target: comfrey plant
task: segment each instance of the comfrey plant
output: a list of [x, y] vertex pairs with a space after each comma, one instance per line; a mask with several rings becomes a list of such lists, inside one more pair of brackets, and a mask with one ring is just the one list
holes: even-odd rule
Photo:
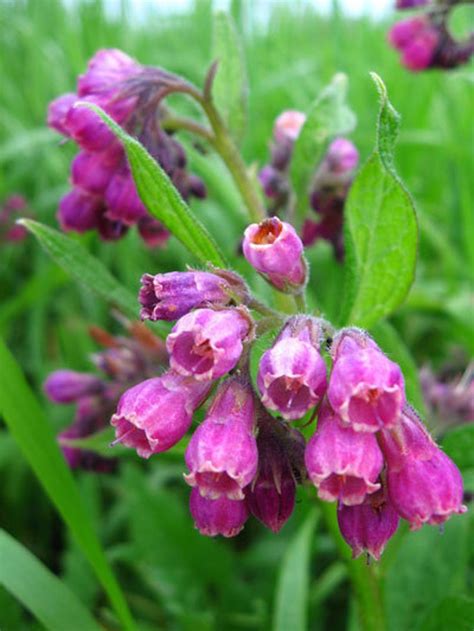
[[389, 43], [400, 52], [402, 64], [410, 70], [416, 72], [432, 68], [452, 69], [468, 62], [474, 53], [474, 33], [470, 34], [464, 41], [458, 41], [454, 39], [449, 30], [448, 24], [453, 9], [458, 5], [463, 4], [463, 0], [397, 0], [396, 9], [402, 9], [423, 8], [424, 10], [419, 14], [396, 23], [390, 30], [388, 36]]
[[68, 93], [59, 97], [49, 105], [48, 123], [50, 127], [78, 145], [80, 150], [71, 164], [71, 178], [72, 190], [62, 198], [59, 206], [58, 219], [63, 230], [81, 232], [96, 229], [105, 241], [121, 238], [131, 226], [136, 225], [141, 236], [147, 245], [156, 246], [165, 243], [169, 234], [162, 225], [149, 215], [137, 192], [123, 149], [107, 125], [88, 109], [74, 107], [78, 101], [92, 103], [101, 107], [125, 130], [137, 136], [153, 157], [167, 173], [185, 200], [192, 195], [201, 198], [207, 194], [204, 184], [198, 177], [187, 172], [185, 152], [180, 144], [160, 126], [160, 122], [167, 113], [162, 101], [165, 96], [179, 88], [180, 78], [159, 69], [142, 66], [120, 50], [105, 49], [97, 52], [90, 61], [86, 72], [78, 78], [77, 93]]
[[[337, 260], [342, 260], [344, 252], [343, 243], [343, 209], [354, 171], [358, 165], [359, 154], [353, 143], [348, 139], [341, 137], [332, 141], [313, 174], [309, 194], [309, 204], [315, 214], [305, 220], [302, 230], [302, 238], [304, 245], [309, 246], [321, 239], [326, 240], [333, 246]], [[270, 163], [264, 166], [259, 173], [259, 179], [265, 194], [269, 200], [268, 214], [285, 216], [291, 212], [291, 207], [294, 202], [289, 174], [294, 145], [306, 120], [306, 116], [303, 112], [288, 110], [279, 115], [274, 124]]]
[[[274, 126], [271, 164], [261, 170], [259, 179], [244, 161], [238, 146], [244, 130], [246, 83], [240, 50], [230, 21], [221, 15], [216, 58], [201, 89], [162, 70], [145, 68], [114, 50], [98, 53], [78, 88], [81, 103], [70, 97], [64, 120], [56, 103], [50, 117], [78, 143], [86, 141], [82, 175], [88, 183], [102, 173], [94, 166], [112, 146], [120, 155], [120, 175], [125, 177], [141, 207], [114, 204], [110, 188], [117, 174], [105, 177], [95, 192], [76, 181], [74, 193], [98, 204], [92, 215], [83, 214], [84, 206], [74, 201], [59, 213], [64, 228], [94, 228], [115, 235], [132, 223], [157, 222], [189, 251], [190, 267], [169, 272], [152, 268], [142, 275], [138, 299], [141, 317], [160, 339], [158, 358], [119, 382], [88, 376], [59, 375], [48, 381], [47, 390], [58, 400], [99, 398], [113, 385], [112, 442], [130, 448], [152, 463], [168, 450], [181, 457], [179, 442], [184, 446], [183, 484], [190, 486], [190, 511], [197, 528], [203, 535], [234, 537], [252, 515], [273, 532], [279, 532], [294, 512], [297, 495], [316, 506], [344, 559], [365, 552], [377, 560], [403, 520], [414, 530], [426, 524], [442, 525], [450, 516], [464, 512], [462, 478], [454, 462], [437, 446], [412, 406], [423, 408], [414, 362], [399, 333], [386, 318], [404, 301], [414, 279], [418, 238], [414, 205], [396, 172], [393, 155], [400, 121], [380, 77], [372, 74], [380, 99], [374, 150], [356, 174], [359, 153], [348, 139], [356, 120], [346, 102], [347, 78], [338, 74], [304, 113], [288, 109]], [[227, 169], [241, 200], [237, 213], [223, 207], [219, 227], [227, 236], [222, 248], [185, 201], [190, 190], [179, 186], [192, 177], [167, 156], [179, 154], [174, 136], [183, 130], [199, 138], [203, 162], [213, 150]], [[136, 300], [78, 241], [43, 225], [26, 219], [23, 224], [35, 234], [47, 251], [76, 278], [130, 318], [139, 312]], [[384, 607], [377, 570], [352, 561], [348, 572], [367, 629], [378, 630]], [[182, 93], [200, 108], [201, 118], [185, 118], [163, 107], [162, 100], [170, 92]], [[308, 245], [321, 237], [331, 242], [341, 265], [329, 255], [326, 259]], [[210, 195], [219, 164], [207, 162]], [[104, 137], [104, 146], [88, 144]], [[81, 223], [83, 216], [92, 216], [90, 224]], [[308, 518], [303, 527], [315, 526]]]
[[[212, 272], [191, 271], [143, 276], [140, 297], [143, 318], [151, 320], [177, 320], [166, 340], [170, 370], [160, 377], [149, 379], [124, 392], [112, 419], [117, 441], [134, 448], [146, 459], [175, 445], [190, 429], [194, 412], [205, 402], [213, 387], [217, 387], [203, 422], [195, 430], [186, 450], [186, 482], [193, 488], [189, 505], [197, 528], [205, 535], [230, 537], [238, 534], [251, 514], [277, 533], [294, 511], [296, 485], [311, 481], [322, 501], [337, 502], [340, 531], [357, 556], [365, 550], [377, 560], [402, 517], [415, 529], [426, 523], [441, 524], [453, 514], [464, 512], [462, 478], [454, 463], [439, 449], [406, 399], [403, 373], [364, 330], [347, 326], [337, 331], [325, 319], [302, 313], [286, 318], [258, 302], [237, 274], [214, 268]], [[280, 292], [302, 296], [309, 279], [302, 243], [291, 225], [275, 217], [249, 226], [244, 233], [243, 253], [252, 267]], [[259, 359], [255, 389], [249, 369], [256, 336], [280, 323], [281, 327], [271, 347]], [[309, 424], [318, 418], [316, 430], [308, 442], [294, 424], [309, 415]], [[324, 348], [328, 348], [329, 371], [324, 360]]]
[[58, 370], [50, 374], [44, 384], [45, 395], [53, 402], [59, 404], [75, 404], [76, 408], [73, 422], [58, 435], [57, 439], [66, 460], [70, 468], [90, 470], [97, 472], [111, 472], [117, 467], [117, 459], [100, 455], [95, 452], [79, 446], [80, 441], [90, 437], [107, 427], [111, 416], [122, 393], [132, 385], [164, 369], [167, 357], [163, 342], [140, 323], [126, 323], [130, 337], [116, 337], [95, 326], [90, 328], [91, 337], [102, 346], [103, 350], [93, 355], [91, 359], [95, 367], [101, 374], [79, 372], [71, 370]]

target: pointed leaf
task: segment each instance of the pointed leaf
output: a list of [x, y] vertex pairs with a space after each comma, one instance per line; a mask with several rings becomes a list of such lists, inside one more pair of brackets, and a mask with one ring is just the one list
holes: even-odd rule
[[28, 609], [48, 631], [64, 631], [72, 626], [70, 621], [74, 621], [74, 627], [83, 631], [100, 631], [102, 627], [97, 624], [84, 606], [63, 582], [53, 574], [28, 550], [4, 531], [0, 529], [0, 584]]
[[393, 165], [393, 150], [399, 126], [399, 117], [388, 100], [386, 89], [380, 78], [372, 75], [380, 95], [380, 110], [377, 129], [377, 138], [375, 151], [356, 177], [350, 191], [345, 207], [346, 283], [342, 322], [367, 328], [373, 326], [378, 320], [392, 312], [404, 299], [413, 281], [416, 263], [418, 232], [415, 212], [412, 200], [396, 174]]
[[73, 477], [60, 451], [51, 428], [37, 400], [29, 387], [19, 366], [0, 338], [0, 411], [8, 428], [44, 489], [67, 525], [105, 590], [125, 630], [133, 630], [134, 626], [126, 602], [102, 548]]

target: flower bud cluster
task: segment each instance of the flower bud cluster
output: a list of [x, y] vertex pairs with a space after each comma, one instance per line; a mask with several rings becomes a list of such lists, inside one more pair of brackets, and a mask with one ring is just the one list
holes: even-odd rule
[[186, 156], [180, 144], [160, 128], [159, 119], [163, 111], [160, 101], [160, 92], [172, 78], [165, 71], [144, 67], [118, 49], [104, 49], [98, 51], [90, 61], [86, 73], [78, 77], [77, 92], [65, 94], [50, 103], [48, 111], [48, 126], [78, 144], [80, 151], [71, 163], [71, 176], [72, 190], [63, 197], [59, 204], [58, 219], [63, 229], [79, 232], [96, 229], [104, 240], [120, 239], [132, 225], [136, 225], [145, 243], [151, 246], [160, 246], [168, 239], [168, 233], [161, 224], [149, 215], [137, 192], [123, 149], [111, 131], [95, 112], [77, 105], [82, 102], [98, 105], [127, 131], [136, 135], [166, 172], [184, 198], [191, 196], [205, 197], [205, 188], [200, 179], [186, 172]]
[[391, 46], [400, 52], [402, 64], [411, 71], [416, 72], [432, 68], [452, 69], [468, 62], [474, 52], [474, 33], [463, 41], [455, 41], [448, 28], [450, 14], [456, 2], [448, 2], [439, 7], [425, 0], [399, 0], [395, 7], [399, 9], [407, 9], [427, 6], [424, 12], [396, 23], [391, 28], [388, 34], [388, 40]]
[[[231, 537], [239, 533], [250, 514], [277, 533], [291, 516], [295, 503], [297, 485], [307, 480], [315, 486], [321, 501], [337, 502], [340, 531], [357, 556], [364, 550], [378, 559], [402, 517], [415, 529], [426, 523], [441, 524], [452, 514], [464, 512], [462, 479], [454, 463], [439, 449], [406, 401], [404, 377], [398, 365], [389, 359], [366, 332], [353, 328], [342, 329], [334, 335], [327, 353], [324, 342], [333, 330], [328, 322], [302, 313], [289, 317], [271, 311], [255, 299], [237, 273], [214, 269], [207, 272], [194, 270], [143, 276], [139, 295], [143, 319], [176, 321], [166, 339], [170, 369], [160, 377], [152, 377], [123, 393], [111, 422], [116, 430], [117, 441], [136, 449], [145, 458], [171, 448], [190, 430], [194, 412], [203, 404], [216, 383], [216, 390], [201, 423], [193, 431], [185, 453], [186, 481], [191, 488], [190, 509], [197, 528], [205, 535]], [[289, 292], [303, 289], [307, 274], [301, 241], [291, 226], [275, 217], [246, 229], [242, 250], [253, 267], [278, 289]], [[281, 327], [273, 342], [258, 360], [255, 390], [248, 370], [256, 336], [267, 325]], [[293, 424], [300, 420], [309, 424], [318, 416], [317, 429], [308, 441]]]
[[[332, 243], [337, 260], [341, 260], [343, 256], [342, 228], [344, 203], [352, 180], [352, 175], [358, 164], [359, 156], [357, 149], [351, 141], [343, 137], [335, 139], [329, 146], [326, 155], [316, 167], [310, 191], [310, 204], [318, 218], [307, 218], [303, 227], [302, 238], [304, 245], [311, 245], [321, 238]], [[271, 215], [284, 211], [290, 203], [290, 192], [289, 173], [294, 144], [306, 120], [305, 113], [290, 110], [282, 113], [275, 121], [270, 163], [262, 168], [259, 174], [259, 179], [265, 194], [271, 202], [268, 210]]]
[[44, 384], [45, 395], [53, 402], [59, 404], [75, 404], [76, 408], [74, 422], [60, 433], [57, 439], [68, 465], [73, 469], [77, 468], [99, 472], [110, 472], [115, 470], [117, 463], [116, 458], [104, 457], [86, 449], [75, 447], [71, 441], [86, 438], [107, 427], [121, 394], [133, 384], [159, 371], [166, 359], [166, 353], [162, 342], [139, 323], [130, 325], [131, 337], [115, 337], [96, 327], [91, 327], [91, 336], [105, 348], [92, 356], [92, 362], [102, 374], [77, 372], [72, 370], [58, 370], [50, 374]]

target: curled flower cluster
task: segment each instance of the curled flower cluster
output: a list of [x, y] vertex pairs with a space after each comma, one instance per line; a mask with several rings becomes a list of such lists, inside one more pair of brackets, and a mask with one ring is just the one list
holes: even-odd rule
[[[353, 173], [358, 164], [359, 154], [353, 143], [345, 138], [336, 138], [329, 146], [326, 154], [316, 169], [311, 186], [310, 205], [317, 217], [307, 218], [303, 227], [302, 238], [304, 245], [311, 245], [320, 239], [327, 240], [333, 247], [337, 259], [341, 260], [344, 254], [342, 232], [344, 203], [352, 180]], [[291, 162], [294, 144], [306, 120], [305, 114], [299, 111], [289, 110], [279, 115], [274, 124], [270, 163], [262, 168], [259, 174], [260, 182], [265, 193], [271, 202], [268, 210], [270, 214], [282, 214], [291, 202], [291, 191], [288, 173]]]
[[411, 71], [416, 72], [432, 68], [440, 68], [449, 69], [457, 67], [468, 62], [474, 52], [474, 34], [471, 34], [465, 41], [456, 41], [449, 32], [448, 25], [450, 13], [457, 2], [446, 2], [439, 6], [426, 0], [397, 0], [396, 9], [405, 9], [426, 7], [424, 12], [396, 23], [391, 28], [388, 35], [388, 40], [392, 47], [400, 52], [402, 64]]
[[44, 384], [45, 395], [56, 404], [76, 404], [76, 411], [73, 423], [59, 434], [57, 439], [68, 465], [73, 469], [77, 468], [99, 472], [110, 472], [116, 469], [117, 462], [115, 458], [104, 457], [92, 451], [74, 446], [73, 441], [86, 438], [107, 427], [121, 394], [133, 384], [160, 370], [166, 360], [166, 354], [162, 341], [151, 333], [140, 322], [128, 325], [132, 337], [115, 337], [96, 327], [90, 327], [91, 337], [105, 348], [92, 356], [95, 367], [103, 374], [83, 373], [71, 370], [58, 370], [50, 374]]
[[168, 233], [161, 224], [149, 215], [138, 194], [122, 147], [108, 127], [96, 113], [84, 107], [77, 107], [78, 102], [92, 103], [99, 106], [128, 132], [136, 136], [167, 173], [183, 197], [195, 196], [204, 197], [206, 193], [202, 180], [186, 171], [186, 156], [181, 145], [159, 126], [165, 110], [160, 101], [170, 91], [169, 86], [181, 80], [162, 70], [143, 66], [118, 49], [106, 49], [98, 51], [90, 61], [86, 72], [78, 78], [77, 93], [66, 93], [50, 103], [48, 113], [48, 126], [79, 145], [80, 151], [71, 163], [71, 176], [72, 190], [63, 197], [59, 205], [58, 219], [63, 229], [79, 232], [96, 229], [104, 240], [120, 239], [132, 225], [136, 225], [143, 240], [150, 246], [159, 246], [167, 240]]
[[[147, 458], [174, 445], [190, 430], [194, 412], [203, 405], [217, 381], [216, 391], [202, 421], [193, 432], [185, 453], [186, 481], [191, 488], [190, 509], [197, 528], [205, 535], [231, 537], [239, 533], [250, 514], [277, 533], [293, 513], [297, 485], [307, 480], [316, 487], [320, 500], [338, 503], [338, 522], [343, 536], [357, 556], [365, 550], [377, 560], [402, 517], [415, 529], [426, 523], [441, 524], [452, 514], [464, 512], [462, 477], [453, 462], [440, 450], [407, 402], [402, 371], [362, 329], [343, 328], [334, 335], [330, 323], [303, 313], [289, 317], [273, 312], [254, 299], [243, 281], [235, 273], [214, 269], [208, 272], [192, 271], [143, 276], [139, 298], [143, 317], [150, 320], [177, 320], [166, 340], [170, 369], [160, 377], [152, 377], [123, 393], [112, 421], [118, 440]], [[301, 242], [291, 226], [275, 217], [246, 228], [242, 251], [251, 265], [274, 287], [290, 295], [303, 290], [308, 277]], [[257, 334], [279, 324], [280, 330], [271, 347], [261, 355], [254, 389], [249, 370], [249, 359]], [[309, 423], [318, 416], [317, 428], [308, 442], [294, 424], [301, 419]]]

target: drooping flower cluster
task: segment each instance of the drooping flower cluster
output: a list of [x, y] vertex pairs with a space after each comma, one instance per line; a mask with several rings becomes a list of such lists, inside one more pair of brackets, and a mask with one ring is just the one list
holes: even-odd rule
[[[293, 513], [297, 485], [307, 479], [316, 487], [320, 500], [338, 503], [338, 519], [341, 533], [357, 556], [364, 550], [378, 559], [402, 517], [415, 529], [424, 524], [442, 524], [451, 514], [464, 512], [462, 479], [454, 463], [439, 449], [407, 402], [403, 376], [399, 366], [389, 359], [365, 331], [347, 327], [335, 333], [327, 321], [302, 314], [287, 317], [262, 307], [235, 273], [214, 269], [208, 272], [192, 271], [143, 276], [140, 297], [143, 318], [153, 320], [177, 320], [166, 340], [170, 370], [136, 385], [122, 395], [112, 421], [118, 440], [147, 458], [176, 444], [191, 428], [194, 412], [204, 403], [214, 385], [221, 379], [203, 420], [194, 431], [185, 452], [186, 482], [191, 486], [190, 509], [197, 528], [205, 535], [236, 536], [251, 514], [276, 533]], [[248, 262], [275, 287], [289, 295], [303, 291], [307, 278], [302, 245], [292, 227], [275, 217], [247, 228], [242, 247]], [[249, 359], [258, 333], [279, 322], [280, 330], [271, 347], [261, 355], [254, 389], [249, 370]], [[318, 416], [317, 429], [307, 443], [302, 433], [292, 424], [301, 419], [310, 422]], [[324, 341], [330, 347], [325, 361]]]
[[79, 232], [96, 229], [104, 240], [113, 240], [122, 237], [132, 225], [136, 225], [143, 240], [150, 246], [159, 246], [167, 240], [168, 234], [161, 224], [149, 215], [138, 194], [122, 147], [108, 127], [96, 113], [84, 107], [77, 107], [78, 102], [92, 103], [99, 106], [127, 131], [137, 137], [167, 173], [184, 199], [190, 196], [204, 197], [206, 193], [202, 180], [186, 171], [186, 156], [181, 145], [160, 127], [160, 119], [165, 111], [160, 101], [169, 91], [169, 86], [183, 80], [160, 69], [142, 66], [120, 50], [106, 49], [98, 51], [90, 61], [86, 72], [78, 78], [77, 93], [68, 93], [59, 97], [48, 106], [48, 126], [78, 144], [80, 149], [71, 166], [72, 190], [63, 197], [59, 205], [58, 218], [63, 229]]
[[[303, 227], [302, 238], [304, 245], [310, 246], [320, 239], [327, 240], [333, 247], [337, 259], [341, 260], [344, 254], [342, 232], [344, 203], [352, 180], [353, 173], [358, 164], [359, 156], [357, 149], [351, 141], [341, 137], [334, 140], [329, 146], [326, 154], [316, 169], [312, 181], [309, 202], [317, 217], [307, 218]], [[271, 215], [284, 213], [291, 203], [291, 191], [289, 173], [294, 145], [306, 120], [305, 114], [298, 111], [288, 110], [279, 115], [275, 122], [271, 150], [271, 159], [269, 164], [264, 166], [259, 174], [260, 183], [270, 202], [268, 211]]]
[[427, 7], [421, 14], [405, 19], [393, 25], [388, 34], [388, 39], [391, 46], [400, 52], [402, 64], [410, 70], [416, 72], [432, 68], [452, 69], [468, 62], [474, 52], [474, 32], [465, 41], [458, 41], [454, 39], [449, 30], [448, 25], [450, 14], [457, 2], [448, 2], [437, 5], [426, 0], [397, 0], [396, 9], [408, 9], [422, 7]]
[[104, 457], [92, 451], [74, 446], [73, 441], [86, 438], [107, 427], [121, 394], [133, 384], [140, 381], [162, 369], [167, 358], [163, 343], [140, 323], [128, 324], [131, 337], [115, 337], [96, 327], [90, 328], [92, 338], [105, 348], [92, 356], [95, 367], [103, 374], [83, 373], [71, 370], [58, 370], [50, 374], [44, 384], [45, 395], [56, 404], [76, 404], [76, 409], [73, 423], [61, 432], [57, 438], [68, 465], [73, 469], [77, 468], [99, 472], [109, 472], [115, 470], [117, 462], [115, 458]]
[[15, 194], [8, 197], [0, 206], [0, 242], [9, 242], [13, 243], [23, 241], [27, 235], [27, 230], [23, 226], [14, 224], [18, 218], [30, 215], [27, 202], [23, 196]]

